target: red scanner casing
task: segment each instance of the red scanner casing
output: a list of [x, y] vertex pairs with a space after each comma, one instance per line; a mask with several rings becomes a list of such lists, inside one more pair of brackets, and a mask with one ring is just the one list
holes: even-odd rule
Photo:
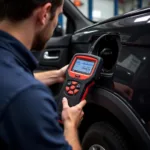
[[[74, 106], [76, 105], [86, 98], [86, 94], [87, 95], [90, 88], [90, 87], [94, 85], [96, 79], [97, 80], [100, 76], [103, 64], [103, 60], [102, 58], [91, 54], [78, 53], [76, 54], [75, 54], [71, 61], [69, 66], [66, 72], [66, 78], [59, 96], [58, 105], [58, 112], [61, 116], [62, 108], [62, 101], [63, 97], [66, 97], [68, 99], [69, 107]], [[81, 71], [79, 72], [73, 70], [74, 66], [78, 59], [79, 60], [89, 62], [93, 64], [94, 62], [94, 64], [89, 74]]]

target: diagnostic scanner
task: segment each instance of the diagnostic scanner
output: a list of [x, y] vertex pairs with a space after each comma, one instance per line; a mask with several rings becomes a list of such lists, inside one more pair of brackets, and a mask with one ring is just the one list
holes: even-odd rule
[[90, 87], [94, 85], [95, 81], [100, 77], [100, 73], [102, 69], [103, 64], [103, 60], [101, 57], [90, 54], [78, 53], [76, 54], [75, 54], [70, 63], [68, 68], [66, 72], [66, 78], [59, 96], [58, 107], [58, 111], [59, 115], [61, 115], [62, 109], [62, 101], [63, 97], [66, 97], [68, 99], [68, 103], [70, 107], [74, 106], [81, 102], [81, 101], [85, 99]]

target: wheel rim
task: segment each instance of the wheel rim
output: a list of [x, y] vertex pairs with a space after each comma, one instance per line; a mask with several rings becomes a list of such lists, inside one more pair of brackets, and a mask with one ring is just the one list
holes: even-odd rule
[[92, 145], [89, 150], [107, 150], [105, 148], [100, 145], [96, 144], [94, 145]]

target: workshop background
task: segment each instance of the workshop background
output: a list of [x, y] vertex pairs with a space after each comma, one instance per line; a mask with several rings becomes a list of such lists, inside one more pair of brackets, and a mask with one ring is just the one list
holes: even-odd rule
[[[110, 18], [114, 16], [116, 16], [127, 13], [131, 11], [147, 7], [150, 7], [150, 0], [71, 0], [82, 13], [88, 18], [93, 21], [98, 22], [103, 21]], [[66, 23], [66, 19], [65, 15], [61, 15], [59, 18], [59, 23], [63, 28], [65, 31]]]
[[72, 1], [80, 10], [85, 16], [90, 18], [91, 19], [95, 21], [102, 21], [112, 17], [115, 16], [123, 14], [133, 10], [150, 6], [150, 0], [72, 0]]

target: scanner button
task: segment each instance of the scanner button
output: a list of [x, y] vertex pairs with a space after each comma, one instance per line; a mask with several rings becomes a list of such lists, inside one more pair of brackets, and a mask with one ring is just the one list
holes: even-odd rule
[[79, 88], [81, 87], [79, 83], [76, 87], [77, 89], [81, 89]]
[[74, 92], [74, 94], [76, 94], [80, 91], [76, 89], [75, 89]]
[[72, 82], [70, 81], [68, 81], [67, 84], [69, 86], [71, 86]]
[[73, 84], [70, 88], [72, 90], [74, 90], [76, 88]]
[[76, 78], [80, 78], [80, 75], [76, 74], [75, 75]]
[[72, 85], [77, 85], [78, 83], [79, 82], [73, 81], [72, 80]]
[[71, 90], [70, 89], [67, 85], [66, 90], [67, 91]]
[[74, 93], [74, 92], [70, 90], [71, 91], [68, 91], [69, 96], [70, 95], [73, 95]]

